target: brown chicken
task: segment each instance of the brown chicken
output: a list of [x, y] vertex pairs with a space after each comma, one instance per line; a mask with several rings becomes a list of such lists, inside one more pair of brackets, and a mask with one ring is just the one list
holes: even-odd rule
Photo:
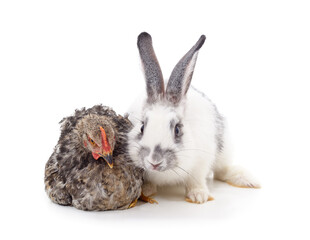
[[128, 119], [116, 114], [111, 108], [106, 107], [99, 105], [87, 109], [76, 110], [74, 115], [63, 119], [61, 122], [61, 135], [53, 153], [46, 164], [45, 171], [45, 190], [52, 201], [61, 205], [71, 205], [79, 209], [86, 210], [94, 210], [98, 211], [102, 210], [125, 209], [134, 206], [141, 193], [143, 170], [133, 165], [128, 153], [127, 146], [127, 133], [132, 127], [131, 123]]

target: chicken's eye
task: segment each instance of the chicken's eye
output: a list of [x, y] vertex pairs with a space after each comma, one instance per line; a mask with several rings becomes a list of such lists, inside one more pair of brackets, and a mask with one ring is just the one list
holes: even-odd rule
[[88, 138], [90, 143], [94, 146], [97, 144], [89, 137]]

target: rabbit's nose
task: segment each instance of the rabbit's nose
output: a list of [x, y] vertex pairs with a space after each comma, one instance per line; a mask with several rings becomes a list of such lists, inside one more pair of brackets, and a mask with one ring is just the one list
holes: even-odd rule
[[155, 164], [151, 163], [151, 165], [154, 170], [158, 169], [161, 164], [162, 163]]
[[157, 162], [150, 159], [147, 160], [147, 161], [149, 165], [152, 170], [158, 170], [162, 165], [163, 161], [158, 162], [157, 160]]
[[156, 168], [160, 166], [161, 164], [162, 163], [156, 164], [151, 163], [152, 167]]

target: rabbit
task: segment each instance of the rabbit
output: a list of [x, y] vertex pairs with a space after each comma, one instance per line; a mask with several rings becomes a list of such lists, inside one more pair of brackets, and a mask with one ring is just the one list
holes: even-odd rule
[[185, 200], [194, 203], [203, 203], [213, 199], [207, 185], [207, 176], [213, 176], [217, 179], [239, 187], [260, 188], [259, 183], [247, 172], [240, 167], [232, 165], [229, 155], [227, 138], [225, 128], [225, 121], [218, 111], [215, 105], [201, 92], [190, 86], [199, 50], [205, 42], [206, 37], [202, 35], [197, 42], [181, 59], [174, 68], [168, 82], [164, 82], [163, 76], [152, 45], [152, 38], [148, 33], [144, 32], [138, 36], [138, 46], [146, 83], [146, 93], [135, 101], [127, 113], [128, 117], [134, 126], [128, 134], [129, 140], [129, 153], [135, 164], [145, 169], [143, 191], [145, 195], [152, 195], [156, 193], [158, 186], [181, 184], [185, 185]]

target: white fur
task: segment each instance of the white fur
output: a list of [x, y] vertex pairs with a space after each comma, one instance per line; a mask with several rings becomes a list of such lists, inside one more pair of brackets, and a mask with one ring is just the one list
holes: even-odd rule
[[[222, 151], [218, 153], [216, 139], [216, 110], [214, 105], [203, 95], [192, 88], [190, 88], [183, 100], [177, 107], [168, 106], [164, 101], [160, 101], [150, 106], [146, 102], [146, 96], [139, 97], [129, 110], [129, 119], [133, 122], [134, 126], [133, 130], [129, 133], [129, 151], [132, 158], [136, 164], [145, 168], [145, 183], [143, 190], [145, 195], [150, 195], [156, 193], [156, 186], [168, 185], [181, 183], [185, 185], [186, 189], [186, 197], [194, 202], [201, 203], [206, 202], [210, 194], [206, 182], [206, 177], [210, 175], [214, 171], [215, 178], [228, 182], [234, 185], [248, 187], [259, 187], [259, 184], [247, 173], [240, 168], [231, 165], [228, 155], [226, 151], [225, 142]], [[160, 143], [162, 147], [172, 148], [176, 151], [180, 151], [177, 155], [177, 165], [174, 169], [161, 172], [160, 171], [152, 170], [151, 165], [152, 161], [151, 156], [155, 146]], [[173, 136], [169, 131], [169, 124], [172, 119], [179, 119], [184, 126], [183, 129], [182, 144], [181, 148], [176, 145], [173, 140]], [[141, 146], [146, 146], [150, 148], [151, 152], [143, 163], [137, 152]], [[137, 139], [142, 123], [147, 117], [148, 121], [141, 140]], [[161, 164], [165, 167], [165, 161]]]
[[[142, 165], [146, 168], [145, 181], [155, 185], [162, 185], [184, 183], [187, 189], [187, 195], [192, 201], [205, 202], [208, 198], [209, 192], [206, 183], [206, 177], [210, 172], [216, 156], [216, 147], [215, 136], [216, 132], [214, 106], [209, 101], [194, 90], [190, 89], [187, 96], [179, 106], [175, 108], [169, 107], [161, 102], [155, 104], [149, 108], [144, 108], [145, 101], [137, 100], [129, 111], [129, 118], [134, 124], [134, 128], [129, 135], [129, 149], [131, 156], [138, 165]], [[182, 148], [175, 151], [180, 151], [177, 155], [177, 163], [179, 167], [162, 172], [154, 171], [150, 169], [150, 164], [146, 163], [142, 164], [138, 154], [138, 150], [139, 146], [147, 146], [153, 151], [156, 144], [160, 143], [164, 147], [171, 147], [175, 146], [172, 134], [169, 131], [169, 124], [172, 119], [180, 119], [183, 125]], [[147, 126], [144, 131], [144, 135], [140, 142], [136, 139], [141, 127], [141, 121], [148, 118]], [[146, 194], [152, 194], [148, 190]], [[153, 156], [151, 151], [149, 157]], [[156, 191], [154, 185], [152, 190]]]
[[138, 47], [144, 71], [148, 96], [140, 97], [132, 106], [128, 113], [134, 127], [129, 134], [129, 152], [135, 164], [145, 169], [144, 184], [143, 190], [147, 196], [156, 192], [156, 186], [161, 185], [184, 183], [188, 201], [199, 203], [205, 202], [210, 198], [206, 178], [211, 175], [220, 180], [227, 181], [233, 185], [255, 187], [256, 183], [250, 176], [238, 167], [232, 167], [229, 161], [224, 132], [224, 123], [215, 106], [204, 94], [193, 88], [189, 89], [199, 50], [205, 42], [205, 35], [201, 36], [194, 46], [182, 57], [173, 70], [168, 83], [164, 84], [163, 77], [152, 44], [152, 39], [150, 35], [144, 32], [138, 36]]

